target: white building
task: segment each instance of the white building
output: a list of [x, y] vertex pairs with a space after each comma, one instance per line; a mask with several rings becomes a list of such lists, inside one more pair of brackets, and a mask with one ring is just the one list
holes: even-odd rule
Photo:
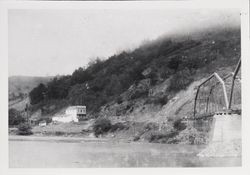
[[46, 126], [47, 124], [47, 122], [45, 121], [41, 121], [40, 123], [39, 121], [39, 126]]
[[66, 123], [74, 121], [72, 122], [78, 122], [82, 120], [85, 120], [86, 118], [86, 106], [71, 106], [67, 108], [65, 112], [65, 115], [61, 117], [54, 117], [53, 116], [52, 121], [57, 122], [61, 122]]

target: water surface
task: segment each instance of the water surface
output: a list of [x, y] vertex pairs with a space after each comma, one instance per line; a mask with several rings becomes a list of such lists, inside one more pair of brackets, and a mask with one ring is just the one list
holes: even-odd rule
[[197, 157], [196, 154], [206, 147], [204, 146], [166, 144], [135, 143], [102, 142], [73, 142], [51, 141], [19, 141], [11, 140], [9, 143], [9, 164], [10, 168], [74, 168], [97, 167], [196, 167], [241, 166], [241, 157], [213, 158], [205, 158]]

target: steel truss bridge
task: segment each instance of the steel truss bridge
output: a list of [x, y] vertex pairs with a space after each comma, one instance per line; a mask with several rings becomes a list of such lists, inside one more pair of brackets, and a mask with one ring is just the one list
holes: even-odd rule
[[216, 72], [211, 75], [203, 82], [197, 87], [194, 103], [193, 115], [192, 119], [197, 119], [211, 117], [216, 114], [220, 114], [227, 113], [229, 114], [234, 113], [241, 112], [241, 60], [239, 60], [234, 72], [231, 73], [222, 78]]

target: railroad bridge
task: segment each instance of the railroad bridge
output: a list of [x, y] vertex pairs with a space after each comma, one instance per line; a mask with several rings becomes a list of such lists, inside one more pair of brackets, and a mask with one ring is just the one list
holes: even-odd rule
[[234, 72], [233, 72], [221, 78], [218, 73], [214, 73], [198, 86], [197, 89], [194, 102], [193, 116], [187, 120], [207, 120], [211, 119], [213, 121], [212, 125], [212, 129], [211, 140], [209, 140], [213, 142], [218, 141], [224, 142], [225, 141], [236, 140], [241, 139], [241, 72], [241, 60], [239, 60]]

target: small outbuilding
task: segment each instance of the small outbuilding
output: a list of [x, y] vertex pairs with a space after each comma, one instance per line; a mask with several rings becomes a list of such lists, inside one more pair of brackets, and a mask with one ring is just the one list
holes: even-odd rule
[[48, 123], [44, 120], [39, 122], [39, 126], [46, 126], [47, 124]]

